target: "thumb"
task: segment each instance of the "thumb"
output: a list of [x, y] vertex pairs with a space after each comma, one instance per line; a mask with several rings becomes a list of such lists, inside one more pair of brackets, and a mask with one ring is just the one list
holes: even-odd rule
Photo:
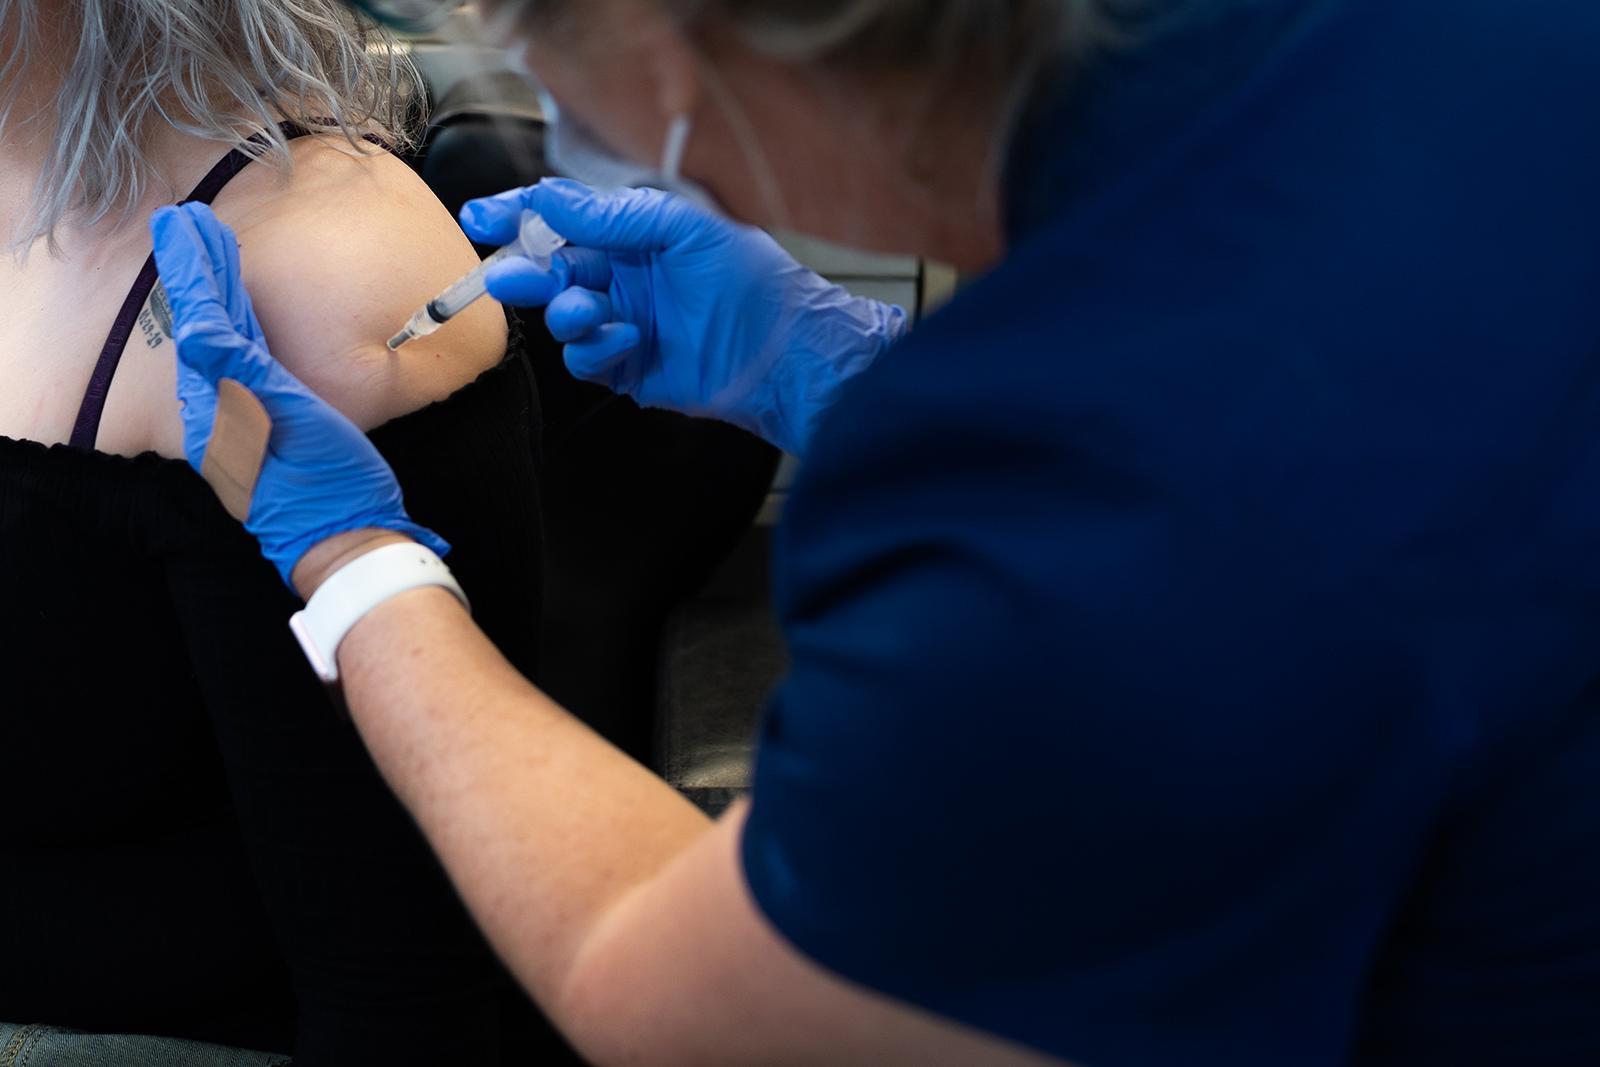
[[489, 197], [470, 200], [463, 206], [459, 214], [459, 221], [469, 237], [477, 243], [504, 246], [516, 240], [520, 231], [523, 212], [527, 209], [526, 200], [530, 190], [519, 188]]
[[186, 448], [192, 443], [202, 443], [210, 435], [214, 419], [217, 395], [217, 386], [213, 381], [179, 361], [177, 367], [177, 396], [185, 429]]
[[567, 287], [566, 270], [557, 259], [549, 270], [524, 257], [515, 256], [495, 264], [484, 276], [485, 286], [490, 296], [501, 303], [515, 307], [537, 308], [547, 305]]
[[626, 189], [603, 193], [577, 182], [565, 179], [548, 179], [525, 191], [524, 201], [527, 207], [541, 215], [553, 230], [577, 246], [609, 252], [651, 253], [663, 251], [687, 237], [699, 225], [716, 221], [715, 217], [677, 196], [651, 189]]

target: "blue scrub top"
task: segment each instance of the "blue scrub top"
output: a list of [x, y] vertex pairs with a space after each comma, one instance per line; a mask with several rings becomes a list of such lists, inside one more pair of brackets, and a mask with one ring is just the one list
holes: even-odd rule
[[765, 721], [743, 861], [757, 904], [797, 949], [846, 978], [978, 1029], [1093, 1067], [1128, 1065], [1600, 1064], [1600, 4], [1587, 0], [1167, 0], [1120, 50], [1030, 120], [1015, 159], [1010, 257], [855, 384], [821, 430], [780, 535], [778, 599], [794, 664]]

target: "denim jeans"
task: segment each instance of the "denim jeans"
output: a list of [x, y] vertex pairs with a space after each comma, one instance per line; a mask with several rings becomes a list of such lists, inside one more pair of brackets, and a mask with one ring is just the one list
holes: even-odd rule
[[285, 1054], [266, 1054], [168, 1038], [125, 1035], [93, 1034], [40, 1025], [15, 1025], [0, 1023], [0, 1067], [288, 1067], [291, 1058]]

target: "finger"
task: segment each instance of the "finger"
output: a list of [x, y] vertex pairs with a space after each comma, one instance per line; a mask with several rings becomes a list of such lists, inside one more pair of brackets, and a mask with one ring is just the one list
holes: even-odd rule
[[598, 250], [568, 246], [558, 252], [555, 258], [556, 269], [566, 269], [565, 282], [567, 286], [574, 286], [599, 291], [609, 291], [613, 280], [612, 258], [606, 253]]
[[552, 301], [546, 311], [546, 324], [552, 336], [563, 344], [583, 341], [589, 334], [610, 321], [613, 317], [612, 302], [606, 294], [587, 289], [573, 288], [565, 291]]
[[639, 350], [641, 335], [638, 327], [627, 323], [608, 323], [595, 330], [589, 340], [567, 345], [564, 352], [565, 363], [574, 377], [609, 385], [612, 372]]
[[230, 320], [234, 326], [253, 321], [254, 312], [242, 281], [239, 246], [234, 232], [217, 218], [209, 206], [197, 203], [182, 205], [181, 209], [189, 215], [201, 237], [214, 268], [213, 273]]
[[503, 304], [518, 307], [542, 307], [551, 303], [566, 287], [563, 270], [545, 269], [527, 258], [518, 256], [507, 259], [490, 268], [485, 277], [486, 288], [490, 296]]
[[515, 189], [498, 195], [468, 201], [461, 210], [459, 217], [462, 227], [471, 239], [481, 244], [508, 245], [519, 237], [522, 216], [526, 208], [527, 189]]
[[180, 207], [163, 207], [152, 215], [151, 229], [158, 272], [175, 316], [190, 320], [213, 313], [226, 317], [223, 294], [216, 278], [216, 265], [204, 234], [191, 213]]
[[564, 179], [548, 179], [525, 191], [524, 204], [541, 215], [556, 232], [576, 245], [611, 252], [659, 252], [681, 239], [694, 225], [709, 219], [701, 209], [678, 197], [654, 189], [628, 189], [602, 193], [580, 183]]
[[212, 381], [223, 376], [244, 377], [251, 372], [248, 345], [240, 333], [228, 308], [229, 299], [244, 313], [240, 321], [250, 321], [248, 299], [239, 280], [237, 244], [232, 235], [203, 204], [158, 210], [151, 223], [157, 264], [174, 322], [174, 336], [180, 361]]

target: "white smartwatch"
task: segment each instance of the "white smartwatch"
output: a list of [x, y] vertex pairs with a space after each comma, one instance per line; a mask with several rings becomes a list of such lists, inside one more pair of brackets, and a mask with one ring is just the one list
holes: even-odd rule
[[415, 543], [398, 543], [375, 549], [344, 566], [322, 584], [303, 609], [291, 618], [290, 627], [319, 678], [329, 686], [339, 682], [337, 654], [341, 641], [362, 618], [392, 597], [414, 589], [430, 587], [446, 588], [470, 611], [468, 599], [444, 562], [432, 550]]

